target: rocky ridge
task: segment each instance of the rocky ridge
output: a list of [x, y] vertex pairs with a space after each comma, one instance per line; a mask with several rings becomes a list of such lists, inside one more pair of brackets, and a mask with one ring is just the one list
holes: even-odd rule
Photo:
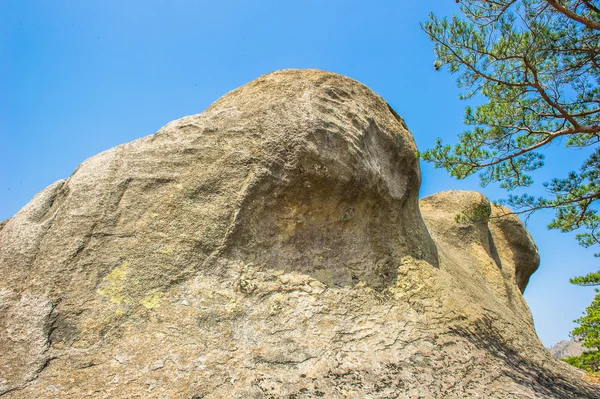
[[563, 340], [548, 349], [552, 354], [555, 357], [559, 359], [575, 356], [579, 356], [583, 353], [584, 349], [580, 343], [572, 340]]

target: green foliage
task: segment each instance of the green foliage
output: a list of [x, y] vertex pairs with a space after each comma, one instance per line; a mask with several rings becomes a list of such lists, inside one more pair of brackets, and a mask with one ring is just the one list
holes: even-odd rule
[[[582, 317], [574, 321], [579, 325], [572, 331], [571, 336], [581, 342], [582, 346], [588, 350], [581, 355], [572, 357], [565, 359], [566, 362], [590, 372], [600, 372], [600, 290], [596, 288], [596, 294], [592, 302], [587, 308]], [[584, 286], [600, 286], [600, 271], [571, 279], [571, 283]]]
[[457, 213], [454, 219], [456, 223], [470, 223], [483, 222], [487, 223], [489, 221], [491, 214], [491, 208], [488, 206], [482, 204], [473, 206], [462, 212]]
[[579, 356], [568, 357], [562, 360], [569, 364], [584, 370], [588, 372], [598, 372], [600, 369], [600, 352], [586, 352]]
[[572, 331], [572, 335], [582, 340], [582, 345], [587, 348], [591, 348], [600, 351], [600, 294], [596, 294], [594, 299], [590, 305], [588, 306], [584, 315], [575, 321], [580, 325]]
[[[584, 347], [600, 351], [600, 290], [596, 288], [596, 294], [592, 302], [586, 310], [583, 316], [575, 321], [579, 326], [572, 331], [572, 336], [580, 340]], [[571, 283], [584, 286], [591, 286], [593, 285], [600, 286], [600, 272], [595, 272], [584, 276], [571, 279]]]
[[589, 273], [588, 275], [584, 276], [577, 277], [570, 280], [571, 283], [574, 284], [584, 286], [595, 286], [600, 285], [600, 270], [599, 272]]
[[[458, 144], [451, 146], [438, 139], [434, 147], [420, 154], [423, 159], [449, 171], [451, 175], [460, 179], [479, 172], [482, 184], [497, 183], [508, 191], [533, 184], [531, 173], [544, 165], [544, 150], [550, 143], [561, 140], [567, 148], [597, 147], [600, 140], [600, 3], [592, 0], [488, 0], [460, 0], [461, 15], [449, 19], [432, 16], [421, 26], [435, 44], [436, 59], [435, 69], [447, 67], [451, 73], [458, 73], [458, 86], [464, 90], [460, 98], [467, 99], [477, 94], [488, 101], [480, 106], [466, 108], [465, 122], [470, 129], [460, 134]], [[596, 149], [579, 170], [546, 183], [548, 198], [537, 198], [527, 195], [511, 195], [505, 202], [522, 214], [545, 208], [556, 208], [556, 217], [549, 226], [566, 232], [582, 228], [586, 231], [578, 236], [579, 243], [586, 246], [600, 243], [598, 233], [600, 222], [594, 203], [600, 196], [600, 149]]]

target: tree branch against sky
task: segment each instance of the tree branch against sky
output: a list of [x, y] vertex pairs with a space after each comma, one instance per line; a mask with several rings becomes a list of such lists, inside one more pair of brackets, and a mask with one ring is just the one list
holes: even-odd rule
[[436, 70], [446, 66], [451, 73], [458, 73], [458, 86], [464, 90], [460, 98], [469, 99], [476, 95], [484, 97], [488, 102], [474, 108], [466, 107], [465, 122], [471, 129], [459, 135], [458, 145], [450, 146], [438, 139], [434, 148], [423, 152], [422, 157], [436, 166], [447, 169], [451, 175], [460, 179], [479, 172], [482, 184], [497, 183], [508, 191], [534, 183], [530, 173], [544, 166], [544, 152], [552, 142], [563, 142], [565, 149], [589, 147], [594, 150], [578, 171], [565, 172], [566, 176], [545, 183], [548, 197], [538, 198], [528, 195], [509, 195], [507, 202], [519, 213], [529, 213], [539, 209], [554, 208], [557, 214], [550, 227], [569, 232], [581, 228], [587, 231], [578, 235], [581, 245], [588, 246], [599, 243], [600, 219], [597, 215], [596, 201], [600, 198], [600, 138], [600, 6], [595, 0], [500, 0], [486, 1], [460, 0], [461, 17], [439, 18], [432, 14], [422, 27], [435, 44]]

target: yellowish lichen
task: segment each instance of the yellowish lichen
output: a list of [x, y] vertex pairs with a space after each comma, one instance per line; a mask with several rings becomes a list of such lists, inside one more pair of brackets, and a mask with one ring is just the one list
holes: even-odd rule
[[157, 292], [155, 292], [139, 301], [139, 303], [143, 306], [148, 309], [154, 309], [159, 307], [160, 306], [160, 302], [164, 294], [164, 293], [156, 291]]
[[124, 293], [125, 281], [128, 271], [129, 263], [125, 261], [122, 265], [115, 268], [107, 275], [103, 279], [103, 285], [96, 291], [99, 295], [107, 299], [112, 303], [116, 305], [129, 304], [132, 300]]

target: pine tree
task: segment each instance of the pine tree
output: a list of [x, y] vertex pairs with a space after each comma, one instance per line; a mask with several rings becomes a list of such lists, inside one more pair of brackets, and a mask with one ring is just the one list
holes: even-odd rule
[[422, 153], [423, 159], [449, 171], [452, 176], [461, 179], [479, 172], [482, 185], [497, 183], [508, 191], [534, 183], [530, 173], [544, 166], [544, 151], [550, 143], [562, 141], [566, 150], [587, 147], [595, 149], [579, 170], [546, 183], [547, 197], [536, 198], [530, 195], [509, 195], [507, 202], [519, 213], [529, 213], [539, 209], [554, 208], [557, 215], [550, 226], [564, 231], [585, 230], [577, 238], [584, 247], [600, 243], [600, 221], [596, 209], [600, 194], [600, 26], [600, 3], [592, 0], [495, 0], [491, 1], [459, 0], [463, 17], [455, 16], [450, 20], [432, 15], [422, 27], [434, 43], [437, 57], [436, 70], [447, 66], [452, 73], [459, 73], [458, 84], [463, 90], [462, 99], [468, 99], [479, 93], [488, 102], [474, 108], [466, 107], [465, 122], [471, 129], [459, 135], [459, 143], [453, 146], [445, 144], [439, 138], [435, 147]]
[[[588, 350], [581, 355], [567, 358], [565, 361], [575, 366], [591, 372], [600, 372], [600, 289], [596, 288], [596, 294], [592, 302], [587, 308], [583, 316], [575, 321], [578, 325], [572, 332], [571, 336], [575, 339], [581, 342], [582, 346]], [[574, 284], [585, 286], [600, 286], [600, 272], [596, 272], [570, 280]]]

